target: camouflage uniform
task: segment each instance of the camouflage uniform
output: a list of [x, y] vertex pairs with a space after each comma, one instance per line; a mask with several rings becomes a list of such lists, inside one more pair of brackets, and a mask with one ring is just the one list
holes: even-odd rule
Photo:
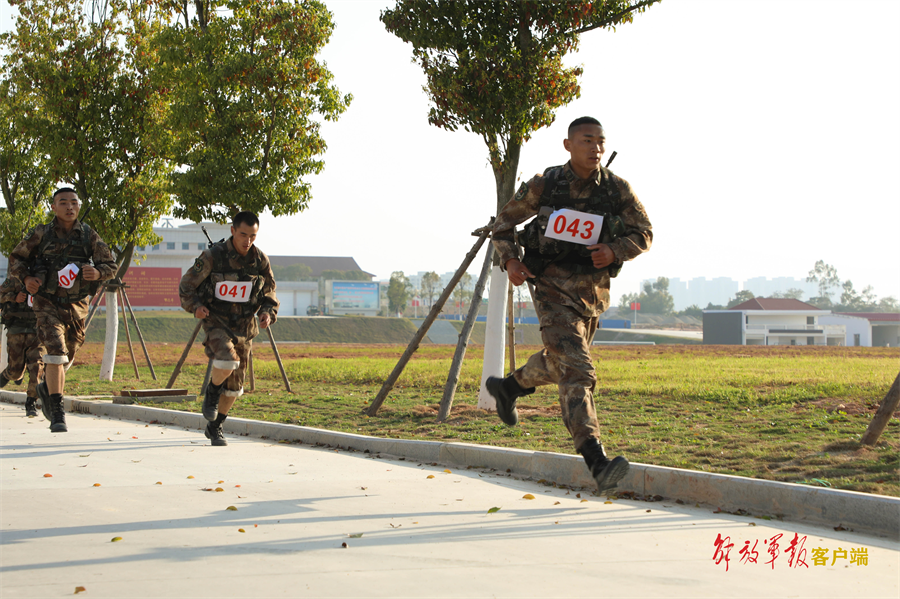
[[[183, 276], [179, 286], [179, 294], [182, 307], [188, 312], [193, 313], [202, 306], [210, 310], [210, 316], [201, 322], [206, 336], [204, 343], [206, 355], [211, 359], [214, 368], [233, 371], [224, 384], [221, 395], [239, 397], [243, 392], [244, 374], [252, 346], [252, 340], [259, 332], [255, 315], [267, 313], [271, 316], [271, 324], [275, 322], [279, 303], [275, 294], [275, 282], [268, 257], [254, 245], [245, 257], [239, 255], [230, 239], [204, 251], [192, 267]], [[214, 286], [225, 281], [254, 280], [250, 302], [234, 303], [217, 299], [214, 294]], [[218, 264], [213, 252], [218, 252], [223, 262]], [[236, 336], [234, 341], [226, 326]]]
[[[590, 353], [590, 346], [601, 314], [608, 309], [610, 302], [610, 268], [596, 269], [591, 266], [585, 267], [583, 262], [577, 265], [569, 262], [549, 262], [533, 282], [535, 304], [545, 348], [531, 356], [524, 365], [513, 373], [514, 380], [524, 389], [554, 383], [558, 385], [564, 423], [572, 436], [577, 451], [588, 438], [599, 439], [599, 428], [593, 399], [596, 377]], [[607, 243], [615, 256], [614, 268], [648, 250], [652, 241], [651, 225], [644, 209], [627, 182], [604, 168], [596, 171], [590, 179], [580, 179], [567, 163], [553, 175], [568, 182], [572, 209], [585, 211], [579, 200], [586, 201], [599, 186], [614, 184], [619, 196], [614, 215], [619, 217], [624, 228], [620, 237]], [[505, 205], [496, 219], [493, 228], [493, 242], [503, 266], [512, 258], [521, 259], [514, 228], [539, 213], [547, 176], [538, 175], [522, 185], [514, 199]]]
[[43, 363], [42, 358], [44, 350], [39, 341], [35, 330], [36, 318], [32, 309], [28, 306], [27, 302], [17, 302], [17, 295], [25, 291], [23, 286], [11, 279], [6, 279], [0, 287], [0, 302], [3, 312], [2, 320], [7, 329], [7, 348], [8, 366], [2, 374], [7, 380], [16, 381], [21, 380], [27, 367], [29, 378], [26, 394], [28, 398], [37, 399], [36, 386], [43, 377]]
[[93, 282], [84, 281], [82, 272], [78, 273], [73, 287], [67, 290], [57, 283], [57, 271], [70, 262], [80, 266], [91, 265], [100, 273], [98, 282], [115, 277], [117, 266], [109, 248], [95, 231], [76, 221], [68, 234], [54, 218], [49, 224], [35, 226], [14, 249], [9, 258], [9, 275], [23, 285], [27, 276], [36, 277], [40, 282], [40, 289], [34, 297], [33, 307], [37, 320], [37, 334], [46, 351], [43, 360], [45, 364], [67, 364], [83, 343], [85, 336], [84, 321], [87, 315], [90, 294], [95, 292]]

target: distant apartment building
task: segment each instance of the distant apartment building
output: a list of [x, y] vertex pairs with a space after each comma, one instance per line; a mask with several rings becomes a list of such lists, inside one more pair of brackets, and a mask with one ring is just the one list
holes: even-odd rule
[[799, 279], [788, 277], [777, 277], [770, 279], [766, 277], [754, 277], [743, 282], [742, 289], [751, 291], [756, 297], [771, 297], [777, 293], [783, 293], [793, 289], [799, 289], [803, 291], [803, 295], [800, 299], [808, 299], [818, 295], [818, 287], [816, 282], [808, 282], [804, 279]]

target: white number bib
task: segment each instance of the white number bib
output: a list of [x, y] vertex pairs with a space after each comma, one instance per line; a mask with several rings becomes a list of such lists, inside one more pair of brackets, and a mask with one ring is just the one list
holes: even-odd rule
[[26, 301], [28, 307], [33, 308], [33, 296], [29, 294]]
[[564, 208], [555, 211], [551, 214], [544, 235], [546, 237], [583, 245], [593, 245], [598, 243], [603, 221], [603, 216], [586, 213]]
[[80, 270], [78, 266], [74, 264], [69, 264], [58, 272], [58, 276], [59, 286], [66, 289], [72, 288]]
[[237, 282], [233, 281], [226, 281], [215, 284], [215, 294], [216, 298], [225, 301], [236, 303], [243, 303], [249, 301], [253, 283], [250, 281]]

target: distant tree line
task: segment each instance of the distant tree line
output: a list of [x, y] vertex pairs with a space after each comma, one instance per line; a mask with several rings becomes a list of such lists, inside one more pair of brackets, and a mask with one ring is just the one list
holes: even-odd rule
[[311, 267], [302, 263], [283, 266], [271, 265], [276, 281], [301, 281], [336, 280], [369, 281], [371, 277], [366, 273], [357, 269], [345, 271], [329, 269], [323, 270], [321, 274], [317, 276], [313, 276]]
[[[805, 301], [818, 308], [835, 312], [900, 312], [900, 303], [894, 296], [887, 296], [878, 300], [871, 285], [858, 292], [849, 279], [843, 281], [839, 278], [835, 267], [819, 259], [805, 280], [818, 284], [818, 295]], [[702, 317], [703, 310], [719, 310], [731, 308], [756, 297], [752, 291], [746, 290], [739, 291], [724, 305], [709, 303], [704, 309], [694, 304], [678, 312], [674, 311], [674, 301], [669, 291], [669, 278], [659, 277], [656, 282], [645, 282], [641, 293], [622, 294], [618, 305], [619, 311], [626, 312], [631, 310], [631, 303], [636, 302], [641, 304], [641, 312], [664, 315], [687, 316]], [[802, 300], [805, 291], [797, 288], [792, 288], [787, 290], [773, 293], [769, 298], [785, 298]]]

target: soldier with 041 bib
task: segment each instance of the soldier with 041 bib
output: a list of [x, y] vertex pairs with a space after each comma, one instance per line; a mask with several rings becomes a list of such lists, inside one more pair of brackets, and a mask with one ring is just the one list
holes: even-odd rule
[[33, 296], [33, 309], [36, 315], [38, 337], [47, 352], [44, 356], [45, 380], [36, 387], [44, 415], [50, 422], [50, 432], [66, 432], [63, 398], [65, 379], [65, 367], [85, 340], [84, 322], [88, 309], [88, 298], [96, 293], [100, 281], [113, 278], [116, 271], [116, 264], [108, 246], [93, 229], [77, 220], [81, 204], [75, 189], [65, 187], [54, 192], [51, 206], [56, 217], [48, 224], [36, 226], [15, 248], [9, 258], [9, 275], [23, 284], [27, 292]]
[[212, 360], [211, 380], [205, 392], [202, 411], [208, 422], [205, 433], [215, 447], [227, 445], [222, 429], [222, 425], [235, 401], [243, 392], [243, 378], [252, 345], [252, 339], [259, 333], [255, 316], [259, 315], [259, 326], [266, 328], [275, 321], [279, 304], [275, 294], [275, 283], [268, 257], [254, 245], [259, 227], [259, 218], [253, 212], [239, 212], [233, 219], [230, 239], [214, 244], [203, 252], [192, 267], [184, 274], [178, 289], [182, 307], [202, 321], [206, 337], [204, 343], [206, 355]]
[[29, 382], [27, 387], [25, 409], [27, 418], [37, 417], [36, 405], [37, 401], [37, 385], [43, 378], [43, 359], [44, 350], [37, 336], [36, 327], [36, 317], [30, 305], [32, 299], [25, 291], [23, 286], [15, 280], [7, 278], [0, 287], [0, 305], [2, 312], [0, 319], [7, 330], [7, 346], [8, 366], [0, 375], [0, 388], [5, 387], [10, 380], [21, 383], [26, 367], [29, 375]]
[[[534, 282], [535, 309], [539, 319], [544, 349], [530, 357], [526, 364], [505, 378], [489, 377], [484, 384], [496, 401], [498, 415], [508, 426], [518, 423], [517, 398], [533, 393], [537, 385], [557, 384], [563, 419], [577, 451], [581, 453], [601, 493], [615, 487], [628, 470], [628, 460], [621, 456], [609, 460], [601, 444], [593, 394], [597, 380], [589, 349], [601, 315], [610, 304], [610, 278], [617, 275], [623, 263], [650, 249], [653, 234], [646, 212], [627, 182], [600, 165], [605, 149], [605, 134], [599, 122], [589, 116], [571, 122], [564, 145], [571, 158], [565, 166], [553, 167], [524, 184], [500, 212], [493, 226], [493, 242], [511, 282], [518, 286], [530, 279]], [[517, 240], [515, 226], [535, 216]], [[524, 258], [519, 251], [519, 244], [524, 247]]]

